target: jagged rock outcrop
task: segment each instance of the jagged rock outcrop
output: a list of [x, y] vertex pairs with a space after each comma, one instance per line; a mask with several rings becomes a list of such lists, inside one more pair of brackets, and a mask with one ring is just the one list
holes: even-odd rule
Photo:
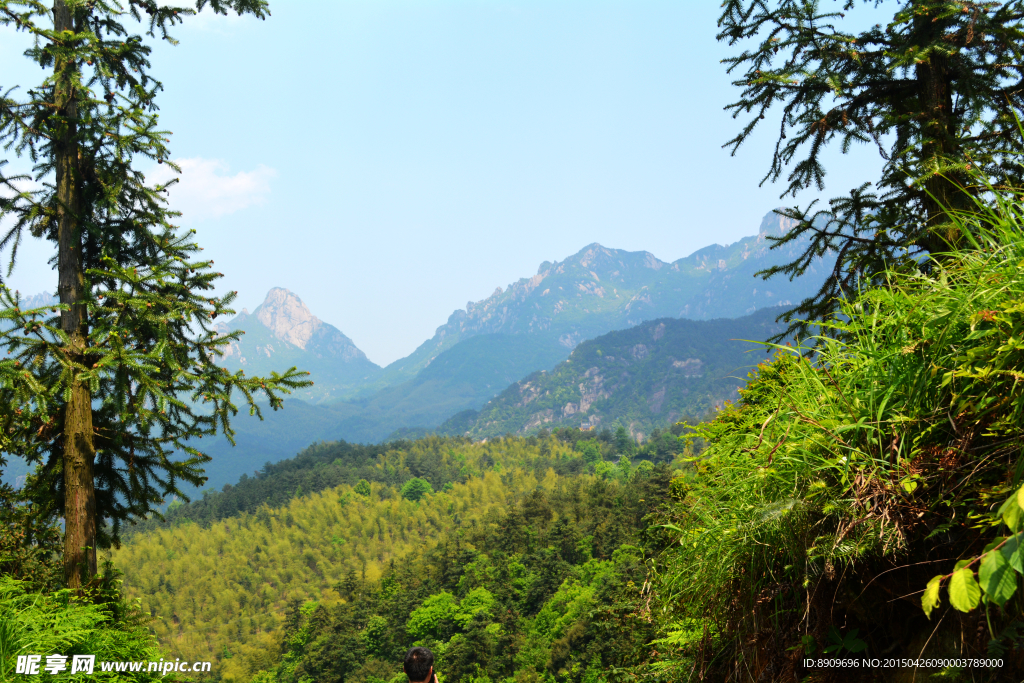
[[293, 366], [310, 372], [315, 385], [299, 394], [308, 400], [323, 401], [342, 397], [374, 381], [381, 371], [352, 341], [338, 329], [316, 317], [297, 295], [284, 288], [271, 288], [262, 304], [251, 313], [245, 310], [230, 321], [216, 326], [221, 331], [240, 329], [246, 333], [236, 342], [232, 342], [222, 358], [223, 364], [230, 369], [241, 368], [252, 374], [267, 374], [272, 371], [281, 372]]
[[325, 325], [313, 315], [299, 297], [284, 288], [272, 288], [268, 293], [265, 300], [254, 313], [256, 319], [269, 329], [274, 336], [290, 343], [301, 349], [305, 349], [309, 340]]

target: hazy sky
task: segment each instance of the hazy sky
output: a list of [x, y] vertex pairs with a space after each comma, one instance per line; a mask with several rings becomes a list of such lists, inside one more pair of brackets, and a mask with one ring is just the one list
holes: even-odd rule
[[[675, 260], [711, 243], [726, 244], [755, 233], [763, 216], [781, 202], [779, 186], [758, 187], [775, 141], [768, 126], [734, 158], [721, 147], [740, 126], [722, 108], [739, 94], [719, 61], [733, 51], [715, 41], [718, 2], [707, 0], [610, 1], [514, 0], [272, 0], [269, 20], [199, 16], [174, 32], [181, 45], [158, 47], [151, 61], [166, 90], [158, 99], [174, 155], [184, 168], [183, 181], [171, 198], [225, 277], [223, 289], [239, 290], [238, 307], [255, 308], [272, 286], [286, 287], [298, 294], [318, 317], [340, 328], [376, 363], [385, 364], [414, 351], [456, 309], [534, 272], [543, 260], [561, 260], [593, 242]], [[833, 156], [825, 195], [834, 196], [875, 177], [879, 163], [869, 149]], [[56, 276], [45, 262], [52, 250], [37, 242], [26, 247], [9, 282], [26, 294], [55, 289]], [[25, 37], [0, 28], [0, 88], [39, 83], [41, 73], [21, 56]], [[167, 168], [152, 166], [151, 178]]]

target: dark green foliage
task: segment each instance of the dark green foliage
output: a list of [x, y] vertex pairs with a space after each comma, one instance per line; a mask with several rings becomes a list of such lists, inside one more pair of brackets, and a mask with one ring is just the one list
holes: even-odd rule
[[424, 496], [433, 492], [432, 488], [429, 482], [419, 477], [415, 477], [405, 482], [400, 491], [400, 495], [407, 500], [418, 501]]
[[[766, 279], [779, 274], [799, 277], [825, 253], [840, 254], [823, 289], [786, 314], [784, 320], [827, 318], [836, 310], [838, 296], [855, 296], [861, 288], [880, 283], [885, 269], [897, 266], [913, 267], [922, 252], [939, 253], [962, 238], [947, 212], [972, 205], [965, 188], [980, 194], [986, 184], [1020, 186], [1021, 168], [1015, 158], [1024, 148], [1017, 126], [1023, 100], [1020, 91], [1024, 1], [967, 3], [956, 0], [911, 0], [902, 3], [866, 1], [862, 4], [889, 7], [894, 11], [886, 24], [858, 31], [844, 14], [862, 3], [791, 0], [726, 0], [719, 22], [719, 40], [747, 48], [725, 62], [741, 76], [733, 83], [744, 90], [739, 100], [728, 107], [735, 117], [748, 118], [738, 135], [725, 145], [735, 152], [763, 123], [776, 131], [777, 143], [765, 181], [777, 182], [787, 173], [785, 195], [824, 185], [823, 153], [832, 146], [846, 152], [859, 143], [876, 148], [884, 163], [881, 177], [831, 201], [828, 209], [817, 210], [814, 204], [779, 211], [796, 223], [772, 248], [809, 240], [798, 259], [760, 271]], [[791, 329], [807, 332], [806, 324], [794, 322]]]
[[[79, 596], [67, 589], [40, 589], [38, 582], [21, 581], [0, 573], [0, 680], [9, 681], [23, 677], [14, 673], [18, 655], [34, 654], [41, 655], [60, 654], [66, 656], [70, 663], [72, 655], [93, 655], [97, 659], [93, 675], [78, 674], [73, 680], [152, 682], [163, 681], [171, 682], [184, 680], [180, 674], [132, 673], [102, 672], [100, 662], [135, 661], [158, 661], [168, 656], [158, 648], [154, 637], [145, 629], [144, 620], [135, 607], [122, 594], [118, 572], [109, 565], [104, 566], [102, 576], [87, 587], [84, 596]], [[56, 564], [59, 580], [60, 565]]]
[[755, 678], [771, 668], [801, 678], [809, 673], [794, 655], [867, 653], [895, 657], [985, 657], [990, 650], [1004, 653], [1003, 667], [975, 672], [975, 680], [1018, 680], [1024, 670], [1024, 649], [1008, 645], [1024, 618], [1021, 553], [1024, 507], [1024, 389], [1018, 369], [1024, 361], [1020, 339], [1024, 331], [1024, 256], [1019, 195], [1001, 199], [999, 212], [954, 216], [965, 234], [985, 235], [972, 249], [952, 252], [932, 264], [932, 274], [890, 274], [886, 284], [841, 307], [847, 321], [836, 324], [836, 336], [819, 338], [815, 355], [782, 346], [776, 359], [760, 367], [742, 393], [742, 401], [699, 430], [709, 445], [695, 471], [673, 482], [678, 501], [663, 519], [680, 541], [665, 552], [657, 593], [679, 631], [668, 633], [664, 664], [681, 674], [695, 665], [715, 678], [739, 667], [751, 667]]
[[636, 447], [636, 443], [624, 426], [620, 426], [616, 429], [615, 436], [615, 445], [618, 452], [624, 454], [630, 454]]
[[9, 577], [22, 582], [32, 590], [51, 591], [60, 588], [63, 580], [58, 559], [62, 544], [62, 536], [55, 516], [29, 500], [23, 491], [18, 491], [5, 484], [0, 484], [0, 577]]
[[[364, 446], [342, 442], [313, 444], [293, 458], [275, 463], [268, 463], [252, 477], [244, 474], [235, 485], [225, 484], [221, 492], [208, 492], [200, 499], [165, 513], [166, 521], [151, 519], [136, 526], [132, 532], [143, 532], [188, 520], [204, 525], [244, 513], [254, 513], [262, 506], [281, 507], [294, 497], [297, 490], [314, 493], [345, 484], [353, 485], [361, 495], [368, 495], [369, 482], [402, 485], [408, 478], [427, 475], [438, 489], [447, 481], [458, 480], [459, 470], [443, 471], [437, 469], [433, 458], [423, 455], [410, 458], [408, 471], [398, 472], [375, 468], [378, 458], [391, 451], [401, 450], [408, 446], [407, 442]], [[433, 453], [462, 442], [458, 440], [436, 440], [423, 443]], [[360, 488], [360, 482], [365, 483], [366, 489]]]
[[[129, 534], [148, 532], [158, 528], [167, 528], [189, 521], [205, 526], [243, 513], [254, 514], [263, 506], [282, 507], [295, 497], [298, 490], [311, 494], [346, 484], [354, 486], [356, 494], [361, 492], [361, 481], [378, 483], [400, 488], [412, 477], [424, 478], [435, 491], [444, 490], [447, 484], [466, 481], [473, 473], [460, 463], [449, 466], [442, 465], [443, 455], [467, 447], [471, 442], [464, 438], [435, 436], [412, 442], [397, 442], [365, 446], [342, 442], [313, 444], [296, 457], [276, 463], [268, 463], [252, 477], [245, 475], [234, 485], [226, 484], [221, 491], [206, 491], [200, 499], [168, 509], [161, 519], [151, 518], [131, 528]], [[529, 462], [529, 468], [541, 478], [549, 467], [560, 475], [573, 475], [583, 471], [583, 461], [576, 458], [562, 458], [552, 451], [550, 444], [531, 437], [525, 445], [538, 448], [541, 456]], [[683, 444], [668, 431], [639, 451], [637, 457], [667, 462], [683, 450]], [[559, 444], [575, 445], [583, 437], [591, 436], [574, 429], [563, 429], [552, 434]], [[387, 462], [387, 454], [404, 453], [401, 467], [377, 467], [382, 458]]]
[[[194, 439], [221, 433], [231, 438], [238, 392], [252, 414], [261, 413], [254, 399], [260, 394], [276, 411], [284, 392], [307, 384], [302, 373], [293, 370], [263, 378], [225, 371], [215, 364], [226, 346], [239, 335], [214, 332], [213, 319], [229, 314], [233, 294], [210, 296], [220, 276], [200, 254], [192, 233], [172, 224], [178, 214], [166, 208], [165, 186], [153, 186], [131, 165], [145, 158], [169, 163], [169, 132], [160, 128], [155, 98], [162, 86], [150, 73], [151, 44], [124, 24], [134, 20], [150, 39], [174, 42], [167, 31], [204, 7], [264, 18], [269, 13], [264, 0], [197, 0], [196, 10], [133, 1], [125, 12], [117, 4], [56, 0], [51, 7], [34, 0], [0, 0], [0, 22], [24, 39], [24, 57], [53, 73], [40, 86], [23, 90], [11, 86], [0, 95], [0, 141], [5, 151], [31, 160], [31, 175], [0, 175], [0, 218], [9, 221], [1, 243], [10, 247], [12, 267], [21, 241], [30, 235], [51, 242], [57, 250], [58, 304], [26, 310], [15, 292], [0, 287], [1, 343], [19, 381], [31, 382], [32, 397], [19, 396], [18, 407], [26, 417], [9, 436], [16, 454], [39, 468], [29, 483], [29, 497], [65, 518], [68, 538], [65, 554], [68, 581], [79, 586], [78, 560], [95, 572], [95, 548], [117, 544], [122, 523], [146, 517], [169, 495], [183, 495], [180, 484], [200, 485], [208, 456], [195, 447]], [[20, 392], [24, 387], [8, 380], [6, 392]], [[36, 189], [25, 189], [25, 181], [34, 181]]]
[[600, 449], [596, 443], [592, 441], [588, 441], [577, 444], [578, 449], [582, 455], [583, 460], [589, 465], [594, 465], [602, 458]]

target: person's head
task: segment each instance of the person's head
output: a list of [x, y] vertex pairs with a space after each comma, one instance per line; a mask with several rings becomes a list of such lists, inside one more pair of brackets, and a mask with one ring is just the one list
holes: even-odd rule
[[408, 677], [411, 683], [423, 683], [427, 682], [432, 678], [434, 658], [433, 654], [429, 649], [421, 647], [414, 647], [407, 652], [404, 662], [404, 671]]

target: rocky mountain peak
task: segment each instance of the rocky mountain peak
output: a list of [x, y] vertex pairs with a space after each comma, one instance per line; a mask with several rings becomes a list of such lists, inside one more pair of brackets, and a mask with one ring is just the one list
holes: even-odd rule
[[772, 211], [767, 214], [763, 219], [759, 229], [758, 236], [762, 238], [767, 235], [775, 236], [779, 236], [783, 235], [796, 225], [797, 221], [793, 219], [786, 217]]
[[310, 340], [324, 323], [313, 315], [309, 309], [298, 296], [284, 288], [272, 288], [268, 293], [265, 301], [253, 311], [258, 321], [270, 330], [274, 336], [302, 349], [305, 349]]

